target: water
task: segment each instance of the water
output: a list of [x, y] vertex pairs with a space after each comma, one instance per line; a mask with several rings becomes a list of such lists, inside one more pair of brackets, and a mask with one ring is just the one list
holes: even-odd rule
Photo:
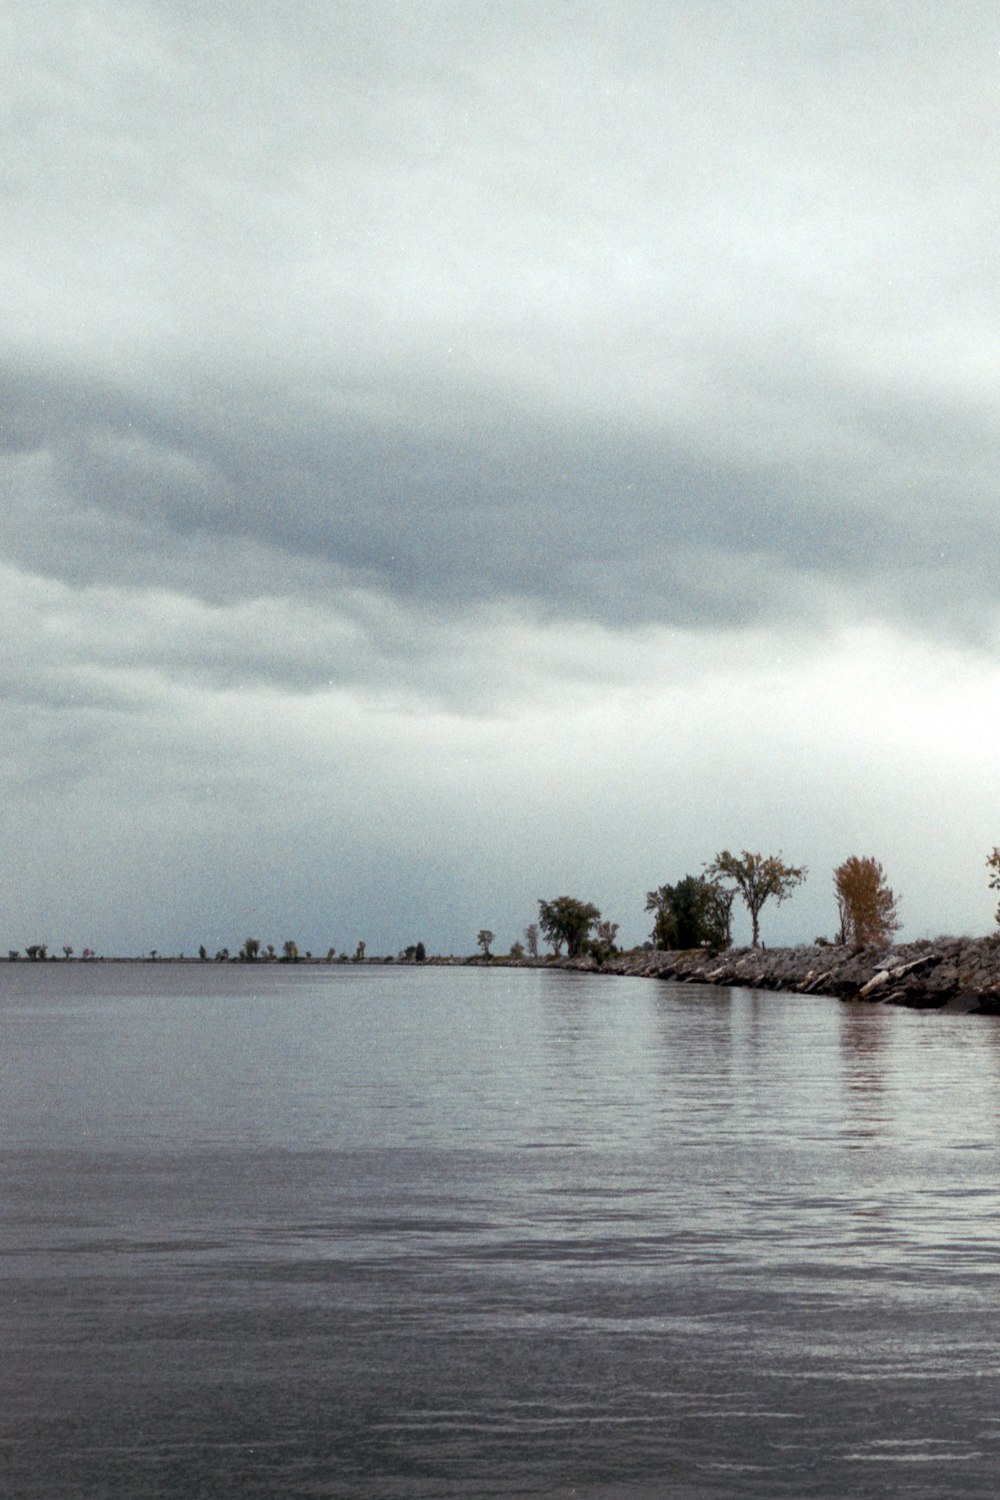
[[1000, 1481], [1000, 1023], [803, 998], [531, 971], [0, 964], [0, 1192], [0, 1493], [15, 1500], [174, 1497], [685, 1497], [994, 1496]]

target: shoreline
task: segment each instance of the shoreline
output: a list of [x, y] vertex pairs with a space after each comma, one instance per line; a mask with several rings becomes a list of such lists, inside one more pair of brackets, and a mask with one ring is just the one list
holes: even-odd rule
[[[550, 969], [590, 974], [659, 979], [680, 983], [759, 989], [769, 992], [824, 996], [848, 1002], [897, 1005], [916, 1009], [1000, 1015], [1000, 932], [987, 937], [945, 937], [866, 949], [825, 943], [781, 948], [733, 948], [711, 955], [702, 950], [633, 950], [598, 959], [590, 954], [573, 958], [551, 955], [533, 957], [429, 955], [422, 961], [395, 956], [334, 959], [301, 956], [297, 961], [227, 959], [225, 966], [268, 967], [272, 962], [292, 968], [341, 967], [469, 967]], [[43, 960], [19, 959], [26, 965], [131, 965], [160, 964], [215, 968], [219, 961], [180, 956], [102, 956], [64, 958], [51, 954]]]
[[599, 963], [592, 957], [525, 960], [512, 966], [555, 967], [581, 972], [664, 979], [683, 983], [737, 987], [826, 996], [849, 1002], [892, 1004], [910, 1008], [980, 1014], [1000, 1014], [1000, 935], [980, 938], [944, 938], [866, 949], [829, 944], [786, 948], [732, 949], [710, 956], [699, 950], [679, 952], [659, 951], [615, 955]]

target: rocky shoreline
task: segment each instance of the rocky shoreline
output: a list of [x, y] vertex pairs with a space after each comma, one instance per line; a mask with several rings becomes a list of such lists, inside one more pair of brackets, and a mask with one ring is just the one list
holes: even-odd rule
[[1000, 935], [986, 938], [943, 938], [872, 949], [823, 945], [788, 948], [733, 949], [710, 957], [701, 951], [675, 952], [658, 951], [615, 955], [600, 964], [592, 957], [546, 961], [573, 970], [658, 978], [688, 983], [733, 986], [829, 996], [851, 1002], [893, 1004], [916, 1008], [1000, 1015]]

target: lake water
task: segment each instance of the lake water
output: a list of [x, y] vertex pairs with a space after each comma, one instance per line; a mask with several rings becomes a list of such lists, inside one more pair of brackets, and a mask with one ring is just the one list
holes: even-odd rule
[[690, 1497], [993, 1497], [1000, 1487], [1000, 1022], [794, 997], [532, 970], [0, 964], [0, 1192], [0, 1493], [15, 1500], [284, 1497]]

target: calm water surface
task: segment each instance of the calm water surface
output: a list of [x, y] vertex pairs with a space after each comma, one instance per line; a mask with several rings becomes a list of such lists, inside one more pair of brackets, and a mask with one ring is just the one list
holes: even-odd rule
[[834, 1001], [525, 970], [0, 964], [0, 1332], [0, 1493], [18, 1500], [70, 1497], [616, 1497], [992, 1497], [1000, 1486], [1000, 1025], [994, 1020], [839, 1005]]

